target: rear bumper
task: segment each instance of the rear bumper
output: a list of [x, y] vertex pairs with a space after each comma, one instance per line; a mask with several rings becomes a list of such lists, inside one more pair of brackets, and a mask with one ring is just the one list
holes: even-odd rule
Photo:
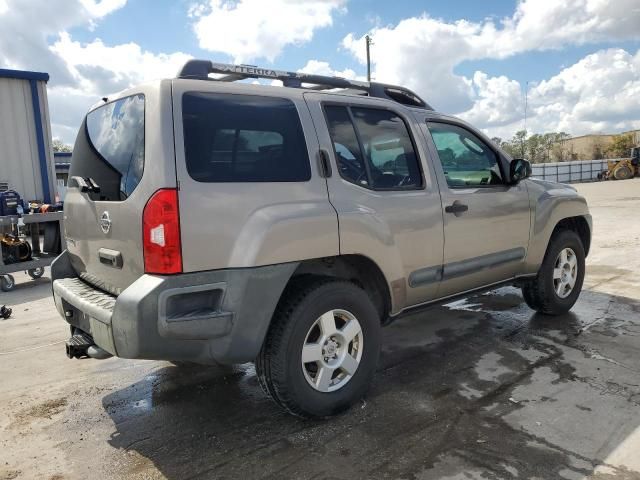
[[219, 270], [167, 276], [143, 275], [116, 297], [97, 289], [81, 280], [71, 266], [66, 250], [52, 263], [53, 294], [56, 307], [67, 323], [90, 334], [98, 346], [116, 356], [127, 358], [169, 360], [186, 360], [200, 362], [241, 363], [254, 360], [260, 350], [278, 300], [297, 264], [293, 263], [262, 267]]

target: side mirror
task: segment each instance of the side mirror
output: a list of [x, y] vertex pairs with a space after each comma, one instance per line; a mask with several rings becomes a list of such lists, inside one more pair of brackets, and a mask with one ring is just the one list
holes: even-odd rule
[[522, 180], [531, 176], [532, 172], [532, 168], [530, 162], [523, 159], [518, 158], [514, 159], [510, 162], [510, 178], [511, 184], [516, 184]]

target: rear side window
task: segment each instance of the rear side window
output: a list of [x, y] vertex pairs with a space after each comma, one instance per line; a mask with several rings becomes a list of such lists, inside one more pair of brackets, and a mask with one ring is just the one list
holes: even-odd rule
[[325, 109], [330, 135], [333, 142], [340, 174], [344, 179], [356, 184], [367, 187], [369, 186], [369, 180], [356, 134], [350, 115], [346, 107], [327, 105]]
[[112, 201], [124, 200], [136, 189], [143, 175], [145, 158], [145, 95], [134, 95], [106, 104], [90, 112], [86, 118], [84, 132], [81, 128], [79, 137], [85, 135], [88, 142], [81, 141], [76, 143], [76, 147], [80, 147], [80, 151], [74, 151], [70, 175], [91, 178], [100, 188], [100, 193], [92, 193], [92, 197], [97, 200]]
[[188, 174], [198, 182], [292, 182], [307, 181], [311, 178], [310, 161], [298, 113], [294, 104], [288, 99], [269, 97], [189, 92], [184, 94], [182, 101], [185, 157]]
[[324, 107], [330, 134], [333, 142], [340, 173], [345, 180], [367, 188], [378, 190], [398, 190], [422, 188], [423, 182], [414, 146], [404, 121], [392, 111], [381, 109], [328, 105]]

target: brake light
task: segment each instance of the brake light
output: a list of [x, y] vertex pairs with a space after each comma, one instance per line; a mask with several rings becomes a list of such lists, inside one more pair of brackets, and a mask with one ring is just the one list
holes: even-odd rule
[[143, 248], [145, 269], [145, 273], [164, 274], [182, 273], [182, 263], [178, 196], [177, 189], [162, 189], [155, 192], [146, 204], [143, 213]]

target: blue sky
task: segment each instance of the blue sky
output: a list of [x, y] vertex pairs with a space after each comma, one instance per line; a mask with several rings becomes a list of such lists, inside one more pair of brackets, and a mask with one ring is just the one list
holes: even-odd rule
[[577, 135], [592, 132], [616, 132], [640, 127], [640, 2], [634, 0], [556, 0], [484, 1], [275, 0], [0, 0], [0, 67], [42, 70], [50, 72], [49, 97], [54, 136], [72, 142], [85, 110], [102, 96], [153, 78], [173, 76], [182, 63], [193, 56], [224, 62], [238, 62], [358, 78], [365, 76], [363, 36], [369, 32], [375, 41], [372, 50], [374, 79], [412, 87], [439, 110], [461, 116], [493, 135], [509, 137], [522, 126], [524, 89], [528, 89], [531, 132], [564, 131]]
[[[314, 35], [313, 41], [307, 44], [287, 46], [274, 64], [283, 69], [297, 70], [310, 59], [325, 59], [337, 70], [354, 67], [359, 75], [366, 74], [365, 66], [355, 64], [352, 57], [347, 51], [338, 48], [343, 38], [350, 32], [364, 34], [377, 25], [395, 24], [404, 19], [425, 14], [451, 22], [463, 19], [478, 22], [491, 18], [498, 20], [513, 14], [517, 1], [494, 0], [489, 2], [467, 0], [451, 1], [422, 1], [400, 0], [391, 2], [382, 0], [360, 0], [348, 3], [347, 12], [336, 14], [333, 27], [318, 30]], [[222, 53], [208, 51], [201, 48], [190, 24], [184, 21], [193, 2], [186, 0], [135, 0], [106, 17], [92, 31], [83, 26], [71, 30], [73, 37], [81, 42], [92, 42], [96, 37], [113, 44], [133, 42], [154, 53], [177, 51], [187, 52], [195, 57], [206, 58], [222, 62], [233, 62], [231, 57]], [[571, 64], [593, 50], [593, 45], [560, 49], [539, 54], [531, 52], [504, 60], [495, 61], [489, 60], [465, 62], [456, 69], [461, 74], [472, 75], [477, 68], [496, 75], [504, 74], [521, 82], [540, 80], [557, 72], [562, 66]], [[263, 60], [260, 64], [273, 64]]]

